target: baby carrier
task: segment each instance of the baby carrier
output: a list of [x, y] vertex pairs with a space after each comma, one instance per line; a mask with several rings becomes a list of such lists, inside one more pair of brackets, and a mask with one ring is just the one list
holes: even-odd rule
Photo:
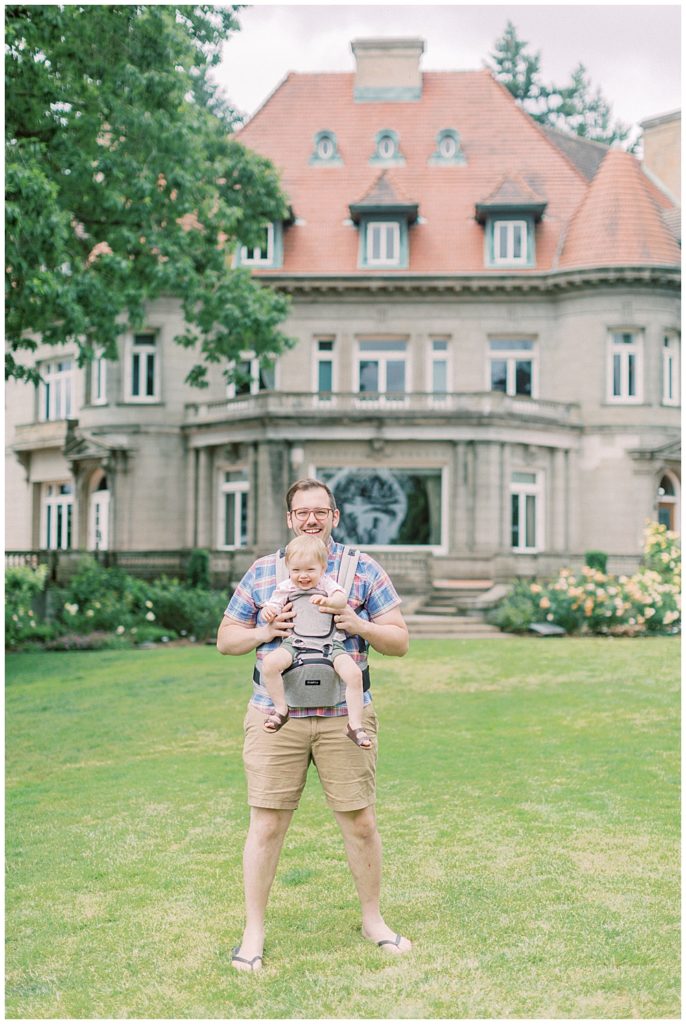
[[[284, 687], [287, 701], [290, 707], [328, 707], [341, 703], [345, 698], [345, 686], [334, 670], [331, 658], [334, 635], [337, 629], [333, 616], [324, 614], [309, 601], [313, 591], [295, 592], [292, 601], [293, 609], [296, 613], [290, 638], [297, 650], [293, 663], [283, 674]], [[345, 545], [336, 579], [348, 598], [352, 588], [360, 552]], [[361, 637], [354, 637], [365, 659], [358, 663], [363, 675], [363, 690], [369, 689], [369, 672], [366, 656], [366, 644]], [[285, 561], [285, 549], [280, 549], [276, 555], [276, 577], [277, 585], [288, 577]], [[264, 693], [259, 663], [255, 665], [253, 680], [256, 692]]]

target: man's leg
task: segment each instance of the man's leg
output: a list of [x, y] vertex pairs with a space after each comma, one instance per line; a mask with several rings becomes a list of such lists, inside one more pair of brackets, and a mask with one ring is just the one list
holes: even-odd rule
[[[374, 805], [355, 811], [333, 811], [341, 830], [348, 861], [360, 901], [362, 914], [362, 930], [365, 937], [375, 942], [383, 940], [394, 940], [396, 933], [386, 925], [380, 910], [382, 855], [381, 839], [377, 827]], [[386, 944], [381, 948], [392, 953], [406, 953], [412, 948], [411, 942], [403, 937], [398, 945]]]
[[[279, 810], [251, 807], [250, 823], [243, 856], [244, 889], [246, 918], [245, 927], [240, 946], [240, 956], [250, 961], [254, 957], [262, 954], [264, 945], [265, 915], [269, 895], [274, 878], [283, 842], [293, 814], [293, 810]], [[246, 970], [251, 967], [234, 962], [234, 968]]]

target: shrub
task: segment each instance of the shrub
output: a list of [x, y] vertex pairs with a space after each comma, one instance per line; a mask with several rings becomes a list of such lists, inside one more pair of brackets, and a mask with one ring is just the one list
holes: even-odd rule
[[196, 588], [201, 588], [206, 590], [210, 590], [210, 555], [208, 549], [196, 549], [191, 552], [189, 559], [187, 569], [189, 586]]
[[37, 597], [44, 589], [48, 572], [47, 566], [41, 565], [34, 569], [28, 566], [8, 567], [5, 573], [5, 640], [8, 647], [13, 648], [25, 641], [44, 639], [54, 634], [54, 628], [48, 624], [39, 622], [33, 606]]
[[644, 554], [641, 567], [632, 577], [612, 576], [587, 563], [578, 574], [567, 568], [560, 569], [557, 579], [549, 581], [518, 581], [505, 599], [490, 616], [490, 620], [507, 631], [522, 632], [537, 620], [557, 624], [571, 633], [613, 634], [635, 635], [660, 632], [676, 632], [680, 618], [680, 598], [681, 564], [678, 537], [658, 524], [650, 522], [644, 532]]
[[605, 552], [597, 550], [590, 550], [585, 553], [585, 564], [590, 568], [595, 569], [602, 573], [606, 573], [607, 569], [607, 562], [608, 556]]
[[219, 592], [200, 589], [181, 585], [178, 580], [162, 578], [153, 585], [150, 592], [153, 605], [159, 624], [182, 635], [194, 636], [200, 641], [215, 635], [227, 603], [226, 595]]

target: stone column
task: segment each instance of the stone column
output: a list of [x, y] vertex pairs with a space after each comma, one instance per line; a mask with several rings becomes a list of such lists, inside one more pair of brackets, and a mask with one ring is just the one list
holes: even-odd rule
[[567, 503], [566, 484], [566, 454], [565, 450], [558, 448], [552, 450], [550, 456], [550, 463], [552, 471], [552, 477], [550, 491], [550, 509], [547, 517], [550, 531], [549, 542], [546, 547], [557, 555], [566, 552], [566, 507]]
[[197, 520], [196, 547], [209, 547], [209, 524], [211, 493], [212, 489], [210, 480], [211, 462], [209, 449], [201, 448], [198, 453], [197, 474]]

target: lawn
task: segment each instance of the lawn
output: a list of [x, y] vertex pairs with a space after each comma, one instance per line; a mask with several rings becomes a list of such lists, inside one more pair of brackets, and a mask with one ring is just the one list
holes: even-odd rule
[[355, 896], [339, 837], [313, 772], [288, 836], [270, 903], [265, 963], [262, 975], [237, 975], [228, 963], [242, 927], [241, 853], [247, 818], [240, 752], [251, 658], [222, 658], [210, 647], [93, 653], [12, 655], [7, 660], [6, 937], [6, 1015], [11, 1018], [647, 1018], [679, 1017], [679, 641], [675, 638], [632, 640], [511, 640], [415, 641], [407, 659], [372, 658], [375, 702], [381, 719], [378, 816], [385, 847], [384, 909], [387, 920], [416, 943], [411, 956], [394, 959], [361, 940]]

